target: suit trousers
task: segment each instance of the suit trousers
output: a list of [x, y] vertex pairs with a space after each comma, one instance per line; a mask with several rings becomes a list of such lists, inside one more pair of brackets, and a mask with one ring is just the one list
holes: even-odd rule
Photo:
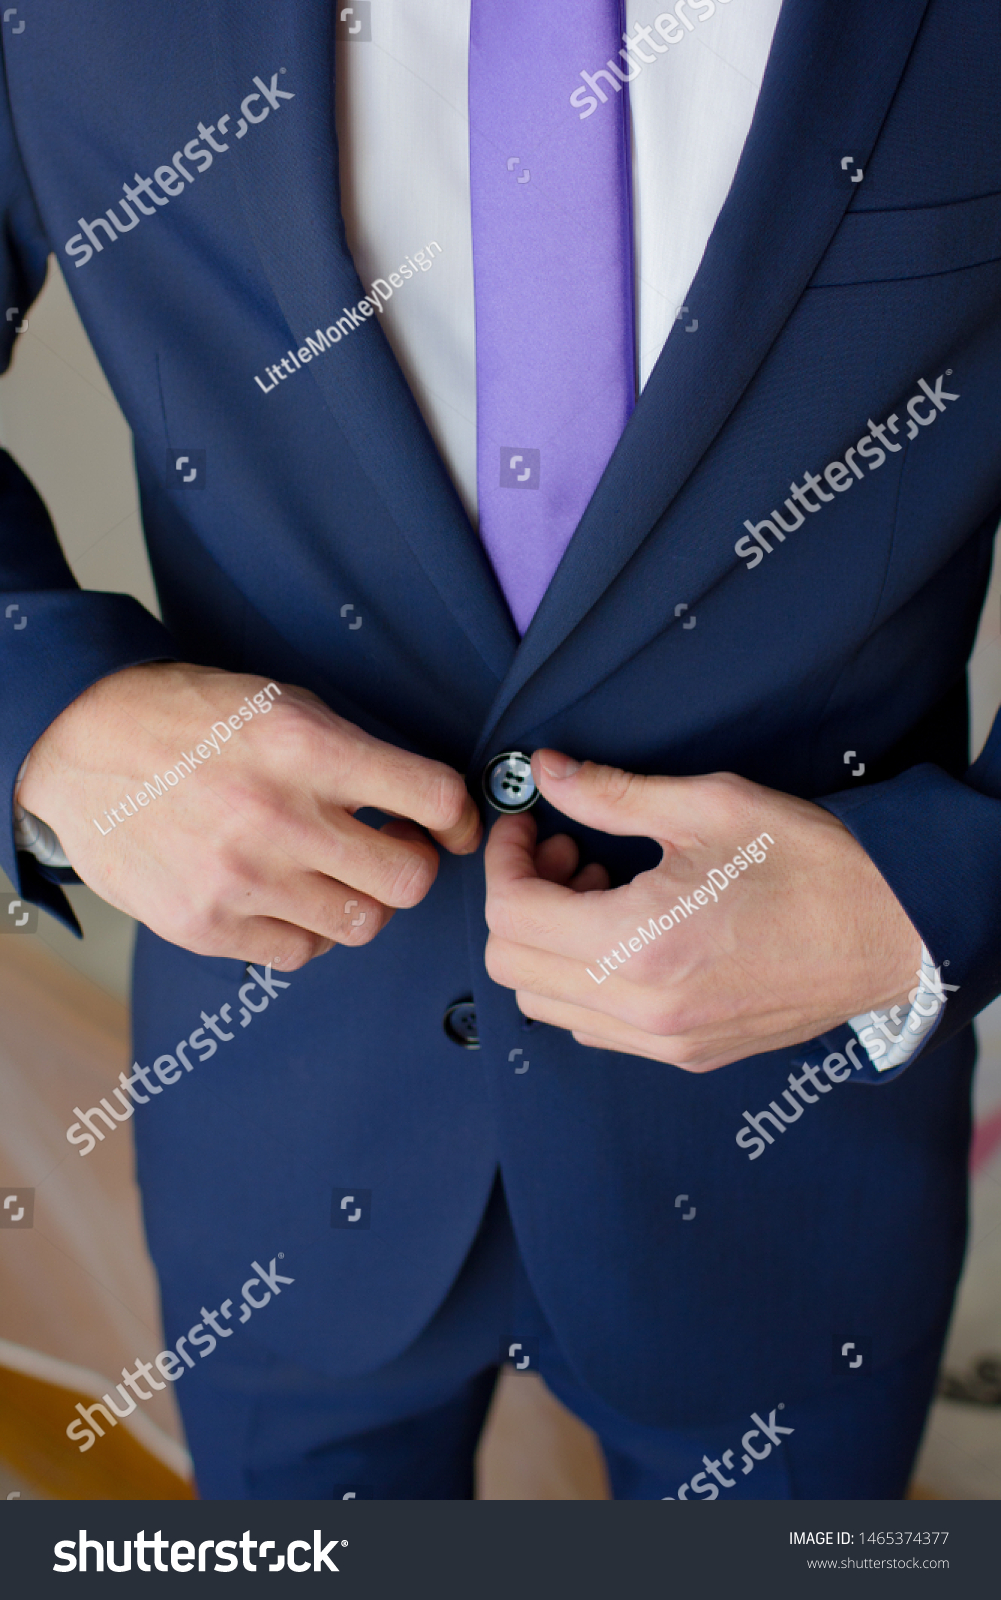
[[675, 1431], [652, 1427], [616, 1412], [577, 1380], [560, 1350], [524, 1272], [499, 1179], [464, 1266], [436, 1315], [406, 1351], [379, 1369], [337, 1381], [293, 1365], [245, 1339], [231, 1357], [221, 1346], [179, 1386], [178, 1393], [201, 1496], [212, 1499], [472, 1499], [474, 1455], [501, 1363], [540, 1374], [552, 1392], [598, 1435], [615, 1498], [890, 1499], [903, 1497], [934, 1387], [941, 1335], [876, 1373], [860, 1369], [834, 1374], [824, 1392], [802, 1397], [763, 1396], [757, 1412], [726, 1425]]

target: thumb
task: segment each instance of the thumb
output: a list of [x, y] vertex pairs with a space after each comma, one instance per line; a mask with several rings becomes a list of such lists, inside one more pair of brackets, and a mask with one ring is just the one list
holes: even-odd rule
[[585, 825], [609, 834], [661, 837], [665, 830], [665, 787], [676, 780], [637, 774], [588, 761], [581, 763], [562, 753], [549, 749], [535, 751], [532, 758], [533, 777], [543, 797], [560, 812]]

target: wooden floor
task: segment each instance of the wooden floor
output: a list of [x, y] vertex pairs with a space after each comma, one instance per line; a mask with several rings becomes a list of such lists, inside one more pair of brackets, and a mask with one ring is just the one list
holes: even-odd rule
[[0, 1366], [0, 1457], [18, 1479], [44, 1492], [46, 1498], [109, 1500], [175, 1500], [196, 1498], [193, 1488], [144, 1449], [125, 1428], [116, 1426], [82, 1455], [77, 1447], [67, 1448], [65, 1429], [77, 1403], [90, 1404], [93, 1397], [43, 1382]]

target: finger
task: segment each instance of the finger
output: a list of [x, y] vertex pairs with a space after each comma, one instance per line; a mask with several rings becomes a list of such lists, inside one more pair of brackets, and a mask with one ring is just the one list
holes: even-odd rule
[[655, 1033], [660, 1019], [666, 1012], [664, 989], [652, 989], [630, 981], [625, 973], [616, 972], [613, 979], [607, 970], [594, 963], [589, 967], [548, 950], [506, 940], [492, 933], [486, 947], [485, 962], [489, 976], [504, 987], [577, 1008], [590, 1015], [595, 1023], [599, 1015]]
[[653, 1049], [646, 1047], [642, 1048], [619, 1041], [613, 1043], [606, 1039], [574, 1030], [570, 1030], [575, 1042], [589, 1048], [595, 1048], [638, 1057], [663, 1061], [665, 1065], [671, 1065], [681, 1070], [698, 1073], [715, 1069], [709, 1066], [698, 1066], [691, 1064], [678, 1063], [661, 1054], [655, 1054]]
[[[276, 918], [262, 915], [226, 922], [201, 935], [185, 935], [184, 948], [198, 955], [230, 959], [264, 966], [270, 964], [275, 971], [295, 971], [333, 947], [333, 942], [314, 932]], [[158, 927], [153, 919], [147, 924], [154, 933], [173, 942], [177, 942], [177, 929]]]
[[660, 786], [673, 780], [655, 779], [589, 761], [581, 762], [559, 751], [543, 748], [532, 755], [532, 775], [540, 791], [558, 810], [582, 823], [608, 833], [657, 837], [655, 829], [663, 828], [663, 791]]
[[349, 794], [356, 805], [373, 807], [417, 822], [451, 853], [466, 854], [477, 848], [482, 829], [480, 814], [460, 774], [445, 764], [400, 749], [354, 730], [360, 736], [347, 742], [345, 751], [338, 742], [336, 749], [336, 792]]
[[275, 919], [254, 919], [262, 925], [240, 940], [240, 952], [237, 958], [251, 964], [270, 965], [275, 972], [293, 972], [335, 948], [335, 941], [325, 939], [310, 932]]
[[516, 1003], [526, 1016], [569, 1031], [578, 1042], [670, 1063], [686, 1071], [708, 1071], [753, 1056], [807, 1042], [802, 1025], [786, 1027], [757, 1018], [750, 1022], [732, 1017], [701, 1029], [663, 1034], [642, 1029], [626, 1021], [528, 991], [516, 991]]
[[535, 868], [538, 876], [546, 881], [564, 885], [569, 883], [579, 864], [579, 850], [575, 842], [567, 834], [557, 834], [545, 840], [536, 847], [534, 859]]
[[630, 895], [635, 896], [629, 885], [613, 891], [605, 887], [607, 880], [586, 868], [581, 891], [539, 876], [533, 851], [534, 823], [519, 815], [501, 819], [493, 826], [484, 854], [487, 893], [486, 919], [491, 932], [511, 942], [585, 963], [595, 961], [595, 952], [609, 949], [610, 931], [621, 922], [621, 930], [627, 937], [635, 932], [635, 917], [626, 908]]
[[326, 826], [312, 826], [296, 833], [291, 842], [286, 838], [275, 841], [285, 846], [294, 860], [306, 862], [324, 876], [361, 893], [386, 906], [409, 909], [421, 902], [436, 878], [439, 858], [434, 846], [420, 829], [397, 818], [376, 830], [338, 808]]
[[239, 874], [215, 876], [208, 867], [198, 876], [198, 888], [181, 891], [173, 898], [171, 929], [165, 936], [200, 954], [225, 954], [218, 941], [236, 942], [235, 957], [242, 955], [241, 933], [249, 925], [259, 922], [297, 929], [312, 946], [315, 941], [353, 945], [367, 944], [393, 916], [393, 910], [346, 884], [317, 872], [305, 871], [284, 861], [280, 874], [271, 862], [265, 860], [248, 865], [245, 861]]
[[606, 869], [598, 863], [590, 863], [581, 870], [577, 870], [580, 854], [577, 844], [568, 834], [553, 835], [535, 848], [535, 865], [538, 876], [546, 881], [570, 887], [576, 894], [592, 890], [607, 890], [610, 886], [610, 879]]
[[686, 1039], [654, 1035], [614, 1019], [598, 1017], [582, 1008], [549, 1001], [537, 995], [519, 993], [515, 998], [525, 1016], [570, 1031], [575, 1041], [589, 1047], [633, 1055], [694, 1072], [710, 1071], [740, 1057], [741, 1049], [738, 1045], [720, 1059], [720, 1048], [717, 1043], [698, 1052]]
[[610, 878], [606, 869], [598, 863], [590, 863], [574, 876], [570, 881], [570, 887], [578, 894], [587, 892], [591, 890], [606, 891], [610, 888]]
[[206, 799], [214, 804], [221, 837], [229, 837], [242, 872], [248, 864], [241, 835], [249, 830], [259, 842], [250, 860], [263, 882], [265, 873], [279, 883], [297, 869], [313, 872], [365, 894], [386, 907], [408, 908], [420, 903], [434, 882], [438, 867], [438, 852], [420, 828], [372, 827], [360, 821], [343, 804], [326, 801], [316, 791], [309, 796], [309, 803], [296, 807], [281, 790], [270, 784], [259, 791], [252, 786], [215, 795], [210, 788]]
[[539, 877], [535, 861], [537, 829], [534, 819], [527, 813], [498, 818], [490, 830], [484, 850], [484, 868], [489, 892], [492, 882], [498, 885], [511, 883], [536, 881]]
[[623, 896], [627, 890], [611, 891], [588, 900], [568, 887], [540, 876], [536, 866], [535, 821], [522, 814], [499, 819], [491, 830], [484, 853], [487, 894], [486, 919], [491, 930], [511, 942], [584, 960], [593, 957], [593, 950], [607, 945], [609, 918], [616, 909], [611, 896]]
[[295, 876], [275, 894], [273, 886], [267, 896], [267, 911], [278, 919], [318, 935], [331, 943], [358, 946], [370, 943], [394, 915], [393, 909], [348, 885], [318, 873]]
[[482, 820], [477, 806], [467, 791], [465, 803], [458, 820], [453, 826], [445, 828], [427, 827], [433, 838], [452, 854], [460, 855], [471, 854], [479, 847], [483, 833]]
[[[392, 918], [395, 909], [364, 893], [355, 894], [351, 885], [318, 874], [312, 875], [317, 881], [314, 887], [321, 897], [309, 896], [307, 905], [297, 901], [295, 921], [303, 927], [320, 932], [337, 943], [360, 945], [370, 942]], [[380, 826], [376, 831], [382, 839], [392, 839], [404, 845], [417, 845], [426, 859], [428, 844], [424, 833], [416, 823], [404, 818], [394, 818]]]
[[722, 826], [735, 814], [747, 809], [740, 782], [731, 775], [674, 778], [642, 775], [588, 761], [580, 763], [560, 752], [543, 748], [532, 755], [532, 773], [540, 792], [558, 811], [594, 829], [611, 834], [640, 836], [692, 845], [703, 843], [706, 827], [714, 823]]
[[[394, 909], [347, 884], [320, 873], [308, 873], [292, 879], [271, 910], [283, 920], [319, 934], [332, 943], [359, 946], [369, 943], [394, 915]], [[426, 850], [427, 840], [418, 825], [406, 819], [393, 819], [376, 830], [382, 837], [418, 844]]]
[[550, 999], [533, 992], [517, 991], [515, 998], [520, 1010], [528, 1017], [590, 1040], [599, 1048], [637, 1054], [673, 1064], [672, 1052], [684, 1054], [685, 1045], [682, 1039], [655, 1035], [617, 1019], [599, 1015], [584, 1007]]
[[664, 1041], [655, 1041], [642, 1043], [617, 1041], [612, 1044], [606, 1039], [571, 1029], [571, 1033], [576, 1042], [588, 1047], [614, 1051], [618, 1053], [659, 1061], [683, 1071], [698, 1074], [707, 1073], [741, 1060], [772, 1046], [763, 1046], [756, 1044], [750, 1047], [745, 1043], [729, 1047], [721, 1052], [717, 1050], [710, 1060], [676, 1059], [682, 1046], [676, 1043], [664, 1046]]
[[[765, 988], [737, 989], [728, 984], [726, 972], [715, 965], [693, 969], [686, 961], [675, 980], [670, 970], [662, 969], [655, 983], [644, 977], [642, 968], [615, 970], [595, 962], [588, 966], [544, 950], [511, 943], [492, 933], [484, 953], [489, 976], [502, 985], [588, 1014], [595, 1032], [601, 1019], [658, 1038], [681, 1039], [686, 1047], [700, 1052], [725, 1046], [733, 1059], [813, 1038], [822, 1028], [802, 1032], [802, 1008], [785, 1002]], [[569, 1027], [578, 1025], [568, 1020], [560, 1024]]]

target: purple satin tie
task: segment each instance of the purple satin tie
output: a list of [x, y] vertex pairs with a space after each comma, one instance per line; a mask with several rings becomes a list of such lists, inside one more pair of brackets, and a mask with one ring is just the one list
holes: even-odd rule
[[528, 626], [629, 418], [635, 395], [628, 92], [609, 71], [602, 77], [607, 99], [585, 118], [569, 103], [583, 67], [598, 60], [622, 61], [621, 77], [634, 76], [622, 51], [623, 0], [472, 0], [469, 64], [470, 173], [476, 319], [478, 496], [481, 537], [521, 634]]

